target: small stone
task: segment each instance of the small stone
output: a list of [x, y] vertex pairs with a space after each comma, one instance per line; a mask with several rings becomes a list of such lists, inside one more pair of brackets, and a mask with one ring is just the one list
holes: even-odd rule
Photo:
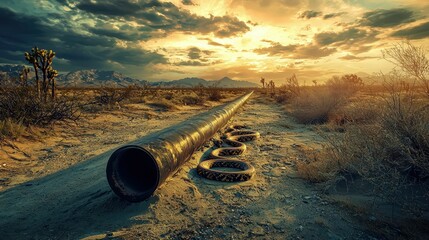
[[372, 216], [370, 216], [369, 219], [371, 221], [375, 221], [378, 219], [376, 217]]
[[256, 235], [261, 236], [265, 235], [265, 232], [263, 228], [259, 226], [256, 226], [256, 228], [255, 226], [251, 232], [252, 234]]

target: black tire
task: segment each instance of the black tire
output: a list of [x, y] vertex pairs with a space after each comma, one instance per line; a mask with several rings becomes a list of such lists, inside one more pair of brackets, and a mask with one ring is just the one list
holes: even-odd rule
[[[238, 160], [230, 159], [211, 159], [202, 162], [198, 165], [197, 169], [197, 173], [201, 176], [208, 179], [217, 181], [230, 182], [245, 181], [249, 180], [254, 176], [255, 172], [255, 168], [250, 164], [246, 162]], [[219, 167], [239, 169], [242, 171], [223, 171], [211, 169], [214, 167]]]

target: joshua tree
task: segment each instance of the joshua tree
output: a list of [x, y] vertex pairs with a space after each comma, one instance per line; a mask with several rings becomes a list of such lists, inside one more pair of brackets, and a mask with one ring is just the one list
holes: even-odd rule
[[260, 81], [262, 84], [264, 89], [265, 87], [265, 80], [262, 76]]
[[51, 50], [49, 50], [41, 49], [38, 54], [38, 57], [40, 64], [39, 68], [41, 69], [43, 76], [43, 82], [42, 82], [44, 97], [44, 101], [46, 101], [47, 100], [48, 90], [49, 89], [48, 70], [52, 71], [56, 71], [51, 68], [52, 63], [54, 56], [55, 58], [55, 54], [56, 53]]
[[[31, 54], [25, 51], [25, 56], [26, 60], [33, 64], [36, 76], [36, 86], [39, 99], [41, 96], [40, 92], [43, 91], [43, 98], [46, 103], [49, 90], [49, 86], [51, 85], [52, 91], [52, 96], [55, 97], [55, 82], [54, 78], [58, 75], [57, 71], [52, 68], [52, 63], [56, 53], [51, 50], [41, 49], [35, 47], [31, 49]], [[41, 88], [38, 73], [39, 68], [41, 70], [43, 79]]]
[[275, 84], [273, 80], [270, 80], [270, 81], [267, 86], [269, 88], [270, 88], [271, 93], [271, 97], [273, 97], [275, 93]]
[[19, 78], [20, 76], [20, 82], [21, 86], [28, 86], [28, 75], [30, 71], [30, 68], [26, 67], [22, 67], [24, 68], [22, 69]]
[[52, 99], [55, 99], [55, 90], [56, 86], [55, 77], [59, 76], [58, 75], [58, 71], [53, 69], [50, 65], [47, 71], [47, 72], [49, 83], [51, 86], [51, 95]]
[[33, 65], [34, 71], [35, 71], [36, 85], [37, 96], [40, 98], [40, 84], [38, 72], [39, 67], [38, 56], [39, 49], [35, 46], [35, 47], [31, 49], [31, 54], [27, 52], [25, 52], [25, 58], [29, 63]]

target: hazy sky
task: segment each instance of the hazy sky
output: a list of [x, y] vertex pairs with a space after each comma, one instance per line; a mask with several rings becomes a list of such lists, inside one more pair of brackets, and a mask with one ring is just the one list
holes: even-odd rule
[[29, 51], [33, 45], [57, 51], [54, 67], [61, 71], [84, 69], [116, 70], [129, 76], [150, 80], [168, 80], [191, 76], [213, 79], [229, 76], [234, 79], [257, 81], [262, 76], [269, 80], [282, 81], [295, 73], [301, 81], [324, 80], [331, 76], [348, 73], [369, 74], [390, 69], [392, 65], [381, 58], [381, 49], [389, 47], [392, 43], [409, 40], [418, 45], [429, 47], [429, 0], [228, 0], [224, 1], [192, 0], [162, 1], [134, 0], [0, 0], [0, 63], [24, 64], [23, 51]]

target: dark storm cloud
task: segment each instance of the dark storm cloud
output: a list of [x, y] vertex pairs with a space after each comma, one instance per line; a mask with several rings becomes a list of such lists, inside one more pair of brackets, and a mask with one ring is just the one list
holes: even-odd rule
[[370, 50], [372, 46], [367, 45], [375, 42], [378, 40], [376, 36], [380, 33], [375, 30], [362, 29], [355, 27], [351, 27], [339, 32], [323, 32], [319, 33], [314, 36], [314, 41], [316, 45], [322, 46], [331, 46], [340, 47], [344, 50], [348, 50], [357, 53], [364, 52]]
[[305, 19], [309, 19], [321, 16], [322, 14], [322, 12], [310, 10], [309, 10], [302, 12], [298, 17], [298, 18]]
[[270, 47], [255, 49], [254, 52], [260, 54], [265, 54], [273, 56], [280, 56], [288, 58], [303, 59], [316, 59], [330, 55], [337, 51], [333, 48], [322, 47], [315, 45], [311, 44], [307, 45], [299, 45], [295, 44], [287, 45], [286, 46], [279, 43], [271, 43]]
[[201, 40], [206, 40], [209, 45], [214, 46], [222, 47], [226, 48], [230, 48], [233, 46], [230, 44], [222, 44], [218, 42], [211, 40], [213, 39], [207, 38], [198, 38]]
[[187, 54], [188, 60], [172, 63], [173, 65], [182, 66], [204, 66], [213, 65], [219, 63], [219, 61], [214, 61], [209, 58], [213, 52], [211, 51], [206, 50], [202, 50], [196, 47], [189, 47], [188, 50]]
[[181, 61], [177, 63], [176, 63], [173, 65], [180, 66], [206, 66], [211, 64], [207, 63], [204, 63], [200, 61], [196, 60], [189, 60], [185, 61]]
[[132, 2], [121, 0], [115, 0], [107, 2], [83, 0], [76, 7], [81, 10], [94, 15], [99, 18], [108, 18], [116, 20], [118, 22], [134, 21], [142, 25], [147, 26], [156, 30], [163, 30], [168, 32], [177, 31], [206, 34], [211, 33], [218, 37], [230, 37], [242, 34], [250, 30], [246, 23], [235, 17], [229, 16], [213, 16], [211, 15], [207, 17], [199, 16], [188, 11], [180, 8], [169, 2], [151, 1], [138, 1]]
[[334, 18], [345, 14], [345, 12], [339, 12], [337, 13], [333, 13], [325, 14], [323, 17], [323, 19], [326, 19], [324, 20]]
[[195, 2], [194, 4], [192, 0], [182, 0], [182, 2], [181, 0], [182, 4], [187, 5], [196, 5]]
[[388, 9], [390, 10], [380, 9], [376, 10], [365, 13], [359, 23], [362, 26], [378, 27], [383, 28], [387, 28], [397, 26], [405, 23], [409, 23], [415, 21], [414, 12], [408, 9], [404, 8], [398, 8], [394, 9]]
[[391, 36], [396, 37], [400, 37], [408, 39], [419, 39], [428, 38], [429, 36], [429, 22], [424, 22], [426, 23], [423, 23], [414, 27], [407, 28], [405, 29], [399, 30], [391, 34]]
[[289, 54], [296, 50], [296, 47], [297, 49], [298, 45], [289, 45], [285, 46], [279, 43], [275, 43], [273, 42], [270, 47], [261, 48], [257, 49], [254, 50], [255, 53], [261, 54], [276, 55], [280, 55]]
[[201, 57], [201, 51], [199, 48], [195, 47], [192, 47], [189, 49], [188, 56], [191, 59], [200, 59]]
[[141, 9], [148, 8], [154, 6], [161, 6], [161, 3], [157, 1], [153, 1], [153, 4], [142, 3], [139, 1], [135, 3], [126, 0], [104, 1], [100, 1], [96, 2], [89, 0], [82, 0], [77, 4], [77, 8], [94, 14], [98, 14], [112, 16], [130, 16], [135, 14]]
[[[246, 23], [233, 16], [200, 16], [178, 7], [171, 3], [154, 0], [138, 1], [113, 0], [109, 1], [96, 1], [84, 0], [78, 1], [56, 0], [49, 0], [52, 9], [56, 9], [57, 13], [52, 12], [44, 14], [39, 14], [45, 10], [36, 2], [30, 4], [25, 8], [21, 8], [19, 4], [15, 4], [15, 11], [5, 7], [7, 4], [0, 3], [0, 48], [2, 54], [0, 63], [15, 63], [24, 62], [23, 53], [36, 45], [42, 48], [49, 48], [57, 52], [57, 59], [54, 63], [54, 67], [61, 71], [92, 68], [107, 69], [118, 69], [130, 66], [142, 66], [157, 63], [169, 63], [164, 55], [142, 49], [136, 42], [157, 38], [164, 37], [175, 31], [189, 33], [212, 34], [218, 37], [230, 37], [239, 35], [250, 30]], [[198, 65], [215, 64], [207, 58], [211, 52], [200, 50], [198, 59], [190, 59], [180, 64], [184, 65]], [[65, 5], [71, 10], [63, 10]], [[196, 52], [189, 54], [194, 57]], [[212, 41], [208, 44], [217, 44]], [[131, 21], [138, 24], [130, 24]]]
[[100, 69], [112, 68], [112, 63], [117, 63], [127, 65], [143, 65], [151, 63], [157, 63], [166, 62], [166, 59], [160, 54], [144, 50], [138, 47], [131, 46], [127, 47], [117, 47], [115, 43], [115, 39], [106, 35], [88, 34], [77, 32], [69, 25], [63, 23], [68, 21], [67, 16], [58, 15], [55, 20], [61, 20], [58, 22], [51, 22], [43, 16], [37, 17], [14, 12], [6, 8], [0, 7], [0, 40], [0, 51], [8, 54], [3, 54], [3, 61], [7, 57], [8, 62], [24, 62], [23, 52], [31, 50], [36, 45], [42, 48], [48, 48], [56, 51], [58, 60], [54, 62], [54, 66], [61, 71], [66, 71], [85, 68], [102, 68]]
[[314, 38], [317, 43], [322, 46], [324, 46], [332, 44], [338, 45], [349, 44], [358, 41], [366, 39], [374, 35], [374, 32], [372, 31], [352, 27], [339, 32], [322, 32], [315, 35]]

